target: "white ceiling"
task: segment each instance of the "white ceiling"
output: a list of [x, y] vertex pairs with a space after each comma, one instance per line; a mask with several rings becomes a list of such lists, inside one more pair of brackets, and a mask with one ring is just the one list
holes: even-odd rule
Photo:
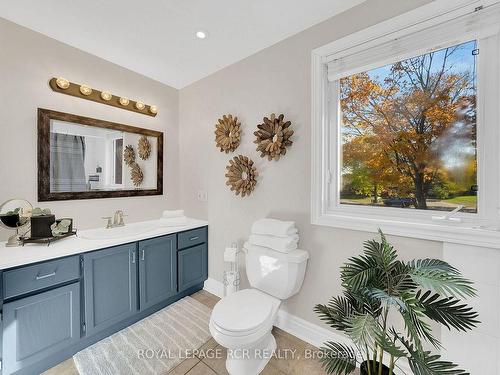
[[[13, 1], [0, 1], [0, 16], [90, 53], [174, 87], [181, 88], [254, 53], [364, 1], [359, 0], [147, 0], [17, 0]], [[204, 40], [194, 38], [197, 30], [206, 30], [210, 36]]]

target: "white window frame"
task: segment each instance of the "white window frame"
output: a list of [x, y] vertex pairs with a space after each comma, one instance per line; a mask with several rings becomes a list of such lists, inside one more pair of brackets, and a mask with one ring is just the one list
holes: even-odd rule
[[123, 180], [123, 175], [124, 177], [123, 170], [123, 159], [122, 162], [121, 166], [122, 172], [122, 181], [120, 184], [116, 183], [116, 153], [116, 142], [121, 139], [123, 143], [123, 138], [116, 138], [112, 140], [112, 153], [111, 162], [112, 166], [111, 173], [111, 185], [114, 187], [119, 188], [123, 188], [124, 185]]
[[[498, 72], [500, 63], [500, 23], [480, 34], [475, 31], [452, 30], [453, 38], [444, 42], [442, 36], [435, 40], [428, 40], [428, 48], [438, 47], [442, 48], [477, 38], [480, 52], [478, 60], [478, 107], [477, 111], [478, 163], [478, 214], [460, 213], [453, 215], [462, 221], [436, 220], [436, 216], [442, 216], [446, 214], [435, 210], [413, 210], [397, 208], [362, 206], [340, 204], [339, 198], [340, 184], [340, 121], [328, 118], [331, 111], [330, 105], [338, 106], [338, 100], [329, 100], [333, 96], [328, 91], [330, 85], [327, 78], [327, 63], [333, 59], [341, 58], [405, 36], [417, 34], [430, 27], [442, 27], [449, 28], [453, 20], [476, 11], [475, 17], [485, 17], [491, 9], [497, 10], [500, 4], [494, 5], [498, 0], [473, 1], [440, 0], [323, 46], [312, 51], [312, 143], [311, 218], [312, 224], [375, 232], [379, 227], [389, 234], [434, 240], [500, 248], [500, 231], [494, 229], [500, 222], [500, 131], [498, 126], [500, 117], [500, 76]], [[381, 62], [379, 67], [409, 57], [406, 51], [400, 52]], [[413, 51], [418, 56], [426, 51]]]
[[119, 189], [124, 188], [124, 162], [122, 165], [122, 184], [115, 184], [115, 154], [116, 140], [124, 137], [122, 135], [118, 136], [114, 135], [107, 138], [106, 141], [106, 150], [105, 154], [106, 162], [105, 164], [106, 166], [104, 182], [106, 189]]

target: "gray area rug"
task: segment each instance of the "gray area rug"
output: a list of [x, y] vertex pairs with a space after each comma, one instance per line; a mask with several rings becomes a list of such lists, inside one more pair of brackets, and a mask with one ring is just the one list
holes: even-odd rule
[[73, 358], [80, 375], [123, 375], [127, 374], [148, 375], [166, 374], [183, 360], [189, 351], [201, 347], [210, 337], [208, 326], [211, 312], [209, 308], [190, 297], [185, 297], [177, 302], [75, 354]]

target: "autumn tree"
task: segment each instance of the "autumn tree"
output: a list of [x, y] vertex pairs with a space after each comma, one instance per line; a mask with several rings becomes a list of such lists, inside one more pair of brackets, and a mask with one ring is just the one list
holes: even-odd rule
[[427, 209], [427, 197], [430, 187], [445, 176], [440, 146], [449, 134], [472, 138], [475, 137], [475, 92], [473, 86], [474, 73], [467, 70], [454, 69], [449, 62], [451, 56], [460, 48], [456, 46], [439, 52], [430, 53], [393, 64], [383, 80], [371, 76], [367, 73], [360, 73], [341, 79], [341, 106], [344, 130], [343, 160], [345, 166], [360, 164], [369, 171], [369, 176], [374, 185], [373, 195], [377, 196], [377, 184], [410, 184], [416, 201], [417, 208]]
[[[353, 137], [350, 142], [345, 143], [343, 149], [343, 159], [344, 172], [348, 172], [353, 178], [354, 182], [358, 182], [358, 185], [369, 185], [373, 203], [378, 202], [379, 192], [388, 186], [407, 186], [408, 182], [406, 177], [398, 173], [391, 162], [385, 157], [384, 152], [379, 146], [379, 141], [376, 136], [368, 134], [364, 134]], [[359, 193], [364, 193], [360, 188]]]

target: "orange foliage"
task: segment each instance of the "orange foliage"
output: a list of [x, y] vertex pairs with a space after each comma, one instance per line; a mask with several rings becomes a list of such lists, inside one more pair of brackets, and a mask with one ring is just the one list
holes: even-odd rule
[[[371, 78], [367, 73], [360, 73], [341, 79], [341, 107], [344, 127], [343, 138], [343, 164], [347, 166], [361, 163], [369, 172], [369, 176], [374, 182], [388, 187], [393, 185], [410, 186], [420, 208], [426, 208], [426, 196], [430, 185], [446, 175], [439, 153], [436, 149], [436, 141], [445, 134], [450, 133], [459, 122], [466, 129], [461, 132], [471, 137], [470, 125], [475, 126], [475, 116], [465, 117], [465, 113], [475, 112], [475, 93], [470, 94], [471, 78], [468, 72], [458, 73], [447, 70], [445, 65], [439, 70], [432, 71], [432, 54], [422, 56], [392, 65], [389, 75], [381, 82]], [[453, 53], [453, 48], [445, 53], [445, 59]]]

